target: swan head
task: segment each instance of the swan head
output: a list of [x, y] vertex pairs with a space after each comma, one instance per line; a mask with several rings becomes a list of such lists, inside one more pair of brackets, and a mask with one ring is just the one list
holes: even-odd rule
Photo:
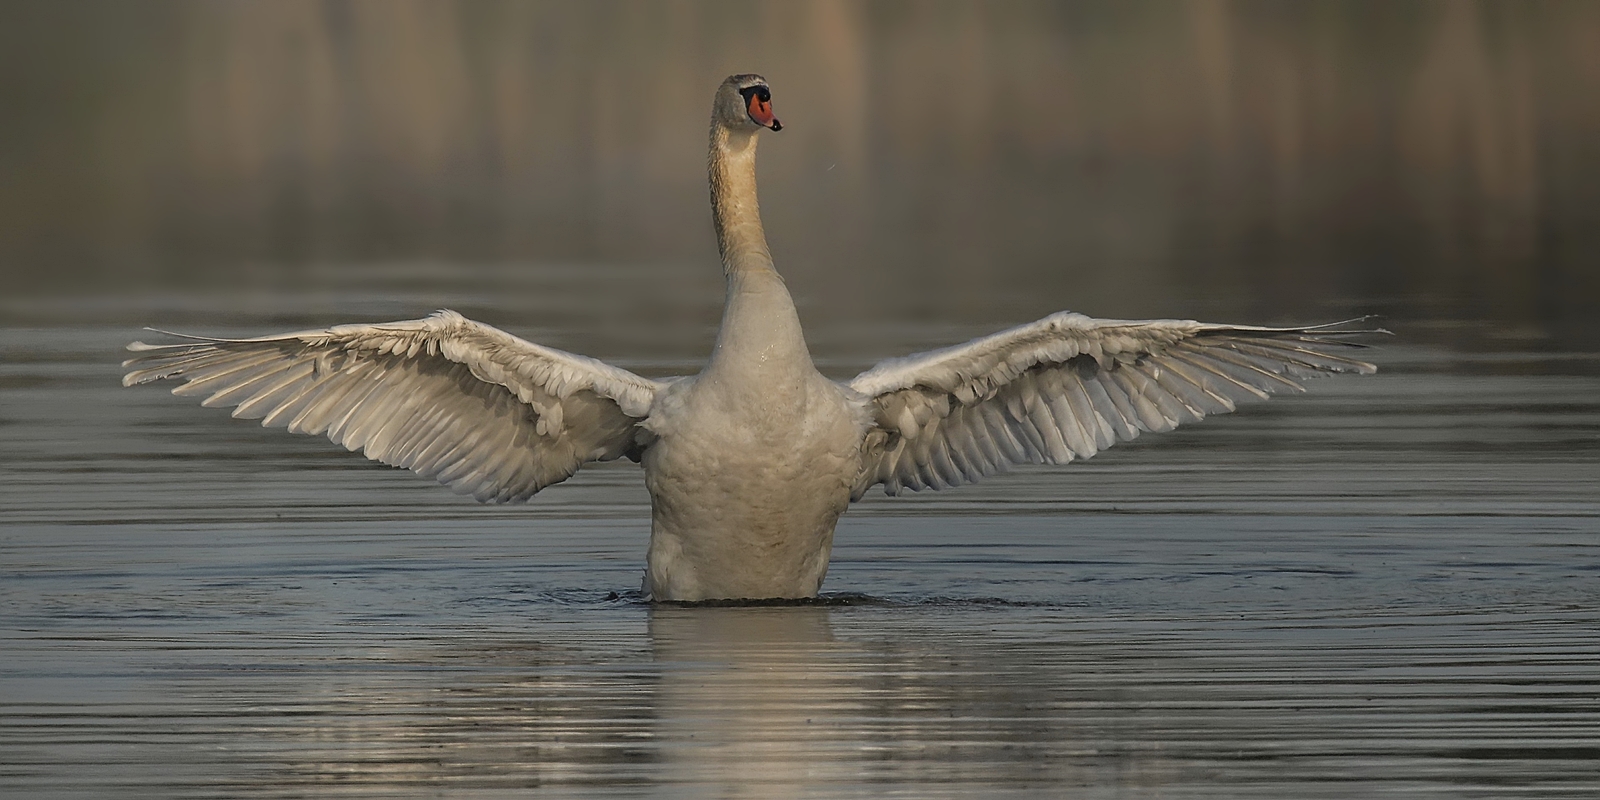
[[718, 124], [733, 130], [749, 130], [765, 128], [775, 131], [782, 130], [782, 125], [772, 112], [770, 88], [763, 77], [753, 74], [732, 75], [724, 81], [717, 92], [714, 115]]

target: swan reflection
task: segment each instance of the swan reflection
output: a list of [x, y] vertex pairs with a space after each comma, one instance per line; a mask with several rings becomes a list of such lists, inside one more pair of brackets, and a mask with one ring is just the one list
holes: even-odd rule
[[854, 646], [834, 638], [827, 606], [774, 606], [770, 607], [653, 607], [648, 627], [655, 659], [661, 668], [655, 710], [660, 776], [667, 784], [700, 786], [707, 797], [797, 797], [849, 764], [854, 772], [855, 759], [839, 759], [842, 748], [855, 752], [860, 733], [845, 729], [859, 725], [866, 696], [858, 661], [849, 656]]

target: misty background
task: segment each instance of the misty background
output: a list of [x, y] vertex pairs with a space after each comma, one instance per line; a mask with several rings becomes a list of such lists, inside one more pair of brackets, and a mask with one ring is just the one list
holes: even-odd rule
[[872, 317], [1018, 323], [1064, 307], [1099, 316], [1181, 316], [1245, 322], [1317, 321], [1370, 311], [1408, 337], [1472, 346], [1591, 347], [1600, 334], [1600, 3], [1544, 1], [1164, 2], [795, 2], [445, 2], [441, 0], [5, 1], [0, 12], [0, 323], [37, 324], [77, 299], [155, 297], [205, 290], [222, 297], [334, 287], [381, 296], [398, 288], [478, 286], [490, 306], [532, 291], [525, 274], [589, 274], [632, 309], [674, 303], [664, 283], [698, 298], [684, 314], [713, 326], [722, 296], [703, 173], [710, 94], [727, 73], [757, 71], [770, 79], [783, 132], [763, 136], [759, 176], [769, 240], [812, 330]]

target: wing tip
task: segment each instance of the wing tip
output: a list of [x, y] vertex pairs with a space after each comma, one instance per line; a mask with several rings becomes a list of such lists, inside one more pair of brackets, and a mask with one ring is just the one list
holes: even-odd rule
[[[177, 332], [153, 327], [145, 326], [143, 330], [194, 342], [209, 343], [228, 341], [214, 337]], [[153, 348], [182, 346], [180, 345], [145, 345]], [[135, 344], [143, 344], [141, 341]]]
[[[172, 377], [179, 373], [168, 373], [161, 367], [146, 367], [141, 369], [134, 369], [121, 376], [121, 384], [125, 387], [148, 384], [160, 380]], [[134, 358], [122, 362], [121, 367], [126, 368], [137, 365], [144, 359]]]

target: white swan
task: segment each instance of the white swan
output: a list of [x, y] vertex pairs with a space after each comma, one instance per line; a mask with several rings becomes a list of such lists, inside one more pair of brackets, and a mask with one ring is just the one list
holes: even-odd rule
[[715, 226], [727, 280], [726, 308], [711, 360], [698, 376], [658, 382], [589, 358], [545, 348], [444, 310], [422, 320], [356, 325], [242, 340], [185, 336], [185, 343], [155, 346], [133, 342], [124, 385], [180, 377], [174, 395], [206, 395], [205, 406], [234, 406], [232, 415], [327, 438], [378, 461], [410, 469], [488, 502], [522, 501], [589, 463], [627, 456], [642, 463], [654, 513], [644, 588], [658, 601], [815, 596], [826, 572], [836, 520], [853, 500], [880, 483], [888, 494], [969, 483], [1019, 462], [1065, 464], [1139, 435], [1234, 409], [1236, 402], [1301, 388], [1299, 379], [1336, 372], [1372, 373], [1374, 366], [1326, 352], [1347, 329], [1231, 326], [1172, 320], [1102, 320], [1065, 312], [950, 348], [884, 362], [844, 384], [827, 379], [814, 368], [790, 294], [772, 264], [756, 203], [755, 153], [760, 130], [780, 130], [763, 77], [737, 74], [718, 87], [713, 108], [709, 170]]

